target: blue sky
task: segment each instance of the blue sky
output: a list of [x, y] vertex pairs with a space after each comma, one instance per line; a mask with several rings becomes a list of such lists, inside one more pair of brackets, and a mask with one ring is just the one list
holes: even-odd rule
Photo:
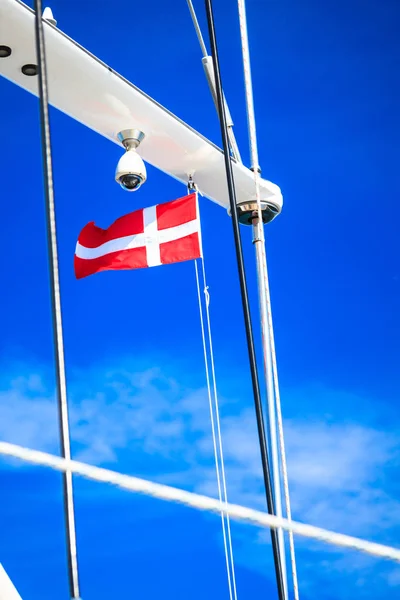
[[[285, 199], [283, 214], [267, 228], [269, 266], [294, 518], [394, 545], [399, 539], [400, 506], [398, 476], [400, 449], [398, 406], [400, 343], [398, 230], [400, 181], [398, 175], [400, 89], [397, 77], [400, 49], [397, 35], [400, 9], [396, 1], [247, 1], [260, 159], [264, 177], [280, 185]], [[147, 183], [138, 194], [125, 194], [112, 180], [121, 149], [53, 110], [51, 115], [65, 341], [74, 457], [216, 496], [193, 263], [131, 272], [105, 273], [76, 282], [73, 271], [74, 246], [80, 229], [91, 220], [104, 227], [128, 211], [183, 196], [185, 188], [149, 166]], [[3, 208], [0, 244], [2, 288], [0, 319], [0, 438], [56, 453], [58, 449], [41, 159], [37, 100], [1, 78], [3, 156], [1, 168]], [[175, 598], [228, 598], [219, 518], [76, 479], [75, 490], [83, 600], [120, 595]], [[54, 0], [52, 7], [60, 28], [203, 134], [220, 145], [219, 125], [201, 66], [201, 56], [185, 2], [148, 1], [135, 8], [125, 0], [112, 4], [85, 0], [75, 5]], [[201, 199], [204, 250], [207, 264], [230, 499], [264, 509], [259, 457], [230, 219], [220, 207]], [[60, 474], [1, 461], [0, 559], [15, 581], [24, 599], [67, 598]], [[396, 565], [298, 539], [298, 566], [301, 598], [397, 598], [400, 572]], [[224, 86], [244, 161], [249, 162], [236, 6], [223, 0], [214, 0]], [[252, 526], [232, 525], [239, 598], [276, 593], [268, 535]], [[256, 284], [250, 230], [242, 230], [252, 305], [257, 309]], [[206, 34], [204, 6], [196, 1], [199, 18]]]

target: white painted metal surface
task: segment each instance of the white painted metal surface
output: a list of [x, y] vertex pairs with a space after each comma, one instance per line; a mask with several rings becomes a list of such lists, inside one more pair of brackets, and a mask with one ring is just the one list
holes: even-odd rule
[[[120, 130], [137, 127], [147, 135], [138, 150], [145, 161], [186, 184], [191, 173], [202, 195], [227, 208], [229, 204], [223, 154], [220, 149], [107, 66], [52, 25], [44, 23], [45, 32], [50, 104], [100, 134], [120, 145], [117, 135]], [[36, 63], [34, 28], [34, 12], [19, 0], [0, 0], [0, 45], [7, 45], [13, 50], [8, 58], [0, 58], [0, 74], [33, 94], [38, 94], [37, 76], [26, 76], [21, 71], [22, 65]], [[247, 201], [254, 198], [254, 182], [253, 173], [242, 165], [234, 162], [233, 166], [238, 202]], [[280, 211], [282, 206], [282, 195], [278, 186], [266, 180], [261, 180], [261, 196]], [[2, 104], [3, 111], [7, 108]]]
[[22, 600], [20, 596], [8, 575], [2, 565], [0, 563], [0, 600]]

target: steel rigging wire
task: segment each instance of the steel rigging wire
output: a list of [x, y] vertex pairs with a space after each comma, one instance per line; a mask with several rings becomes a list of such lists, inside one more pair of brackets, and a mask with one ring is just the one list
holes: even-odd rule
[[[66, 383], [60, 289], [57, 244], [56, 221], [55, 211], [50, 128], [48, 101], [48, 86], [42, 8], [42, 0], [35, 0], [34, 4], [35, 14], [35, 35], [38, 69], [41, 139], [44, 178], [46, 219], [50, 278], [52, 315], [56, 369], [57, 398], [62, 457], [67, 460], [71, 458], [67, 394]], [[80, 596], [74, 507], [72, 473], [69, 469], [63, 473], [63, 491], [67, 546], [68, 572], [70, 595], [74, 600], [79, 600]]]
[[[218, 494], [219, 500], [221, 504], [221, 518], [223, 539], [227, 573], [228, 585], [230, 600], [237, 600], [237, 590], [230, 522], [229, 515], [224, 513], [224, 508], [228, 503], [224, 458], [219, 411], [219, 405], [215, 371], [212, 338], [210, 313], [209, 308], [209, 293], [206, 278], [204, 256], [201, 260], [202, 264], [203, 288], [205, 305], [206, 319], [204, 318], [201, 297], [199, 271], [197, 264], [197, 260], [194, 261], [195, 267], [196, 281], [200, 322], [206, 377], [214, 455], [216, 471]], [[208, 362], [210, 357], [211, 369], [209, 369]], [[207, 346], [206, 338], [208, 338], [209, 352]], [[214, 409], [216, 418], [214, 420]], [[207, 325], [205, 328], [205, 320]]]

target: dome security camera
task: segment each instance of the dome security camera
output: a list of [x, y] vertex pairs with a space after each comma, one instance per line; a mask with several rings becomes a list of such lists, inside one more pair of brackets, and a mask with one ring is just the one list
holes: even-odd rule
[[129, 149], [120, 159], [117, 165], [115, 176], [116, 181], [120, 184], [122, 188], [128, 191], [136, 191], [146, 180], [146, 169], [143, 161], [135, 149]]
[[126, 151], [119, 161], [116, 168], [115, 177], [116, 182], [125, 190], [130, 192], [135, 191], [140, 188], [142, 184], [146, 181], [147, 175], [145, 164], [140, 156], [137, 152], [136, 149], [144, 138], [144, 133], [138, 130], [130, 129], [119, 132], [118, 137], [124, 146]]

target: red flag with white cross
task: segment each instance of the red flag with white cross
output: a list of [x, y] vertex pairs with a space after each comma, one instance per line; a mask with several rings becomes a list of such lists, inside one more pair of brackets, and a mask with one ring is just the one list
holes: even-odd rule
[[99, 228], [92, 222], [87, 224], [79, 234], [75, 252], [74, 265], [76, 278], [80, 279], [104, 270], [136, 269], [191, 260], [202, 257], [200, 220], [196, 192], [176, 200], [137, 210], [118, 219], [106, 229]]

